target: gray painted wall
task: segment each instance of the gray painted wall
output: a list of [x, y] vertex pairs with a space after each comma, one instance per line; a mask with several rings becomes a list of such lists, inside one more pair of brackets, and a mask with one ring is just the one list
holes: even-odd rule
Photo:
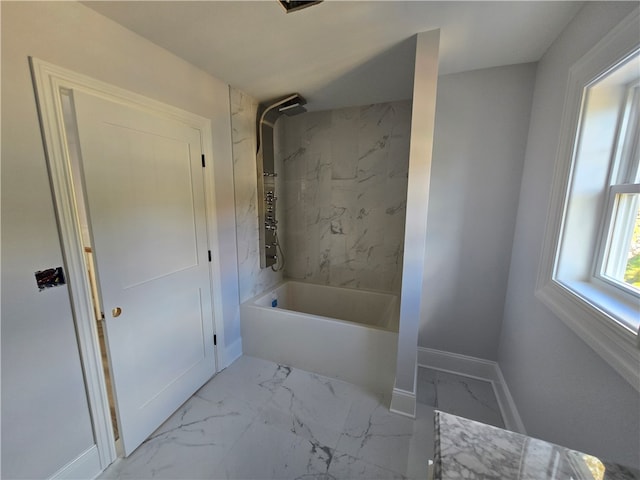
[[239, 319], [229, 110], [228, 87], [223, 83], [80, 4], [68, 2], [2, 2], [2, 151], [2, 412], [2, 478], [44, 478], [50, 476], [94, 443], [71, 311], [69, 293], [65, 286], [38, 293], [34, 278], [34, 271], [63, 264], [28, 61], [30, 55], [210, 118], [212, 122], [218, 215], [223, 276], [225, 327], [227, 345], [239, 338]]
[[529, 434], [541, 438], [629, 465], [640, 467], [640, 395], [542, 304], [535, 298], [534, 293], [552, 181], [567, 78], [569, 68], [623, 18], [637, 3], [587, 3], [539, 62], [523, 176], [499, 352], [499, 363]]
[[420, 346], [492, 360], [496, 360], [510, 259], [535, 74], [535, 64], [523, 64], [440, 76], [438, 86], [434, 148], [428, 214], [423, 311], [419, 337]]

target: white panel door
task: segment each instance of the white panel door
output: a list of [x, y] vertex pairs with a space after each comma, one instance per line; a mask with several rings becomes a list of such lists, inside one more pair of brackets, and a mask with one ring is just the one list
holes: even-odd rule
[[200, 131], [177, 120], [80, 92], [74, 92], [74, 98], [90, 222], [105, 323], [107, 342], [120, 428], [125, 454], [129, 454], [188, 398], [215, 373], [213, 327]]

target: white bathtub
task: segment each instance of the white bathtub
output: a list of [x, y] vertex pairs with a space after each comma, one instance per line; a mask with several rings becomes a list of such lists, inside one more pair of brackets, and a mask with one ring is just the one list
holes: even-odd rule
[[[395, 375], [399, 313], [398, 296], [383, 293], [311, 284], [293, 281], [285, 281], [273, 289], [248, 301], [241, 305], [241, 322], [243, 349], [244, 354], [269, 360], [357, 384], [376, 391], [389, 393], [392, 389]], [[277, 300], [277, 307], [272, 307], [272, 300]]]

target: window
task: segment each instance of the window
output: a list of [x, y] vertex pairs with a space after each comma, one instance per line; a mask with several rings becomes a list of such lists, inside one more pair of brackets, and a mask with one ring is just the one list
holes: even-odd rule
[[640, 352], [638, 336], [640, 324], [640, 47], [637, 34], [639, 15], [638, 8], [570, 69], [548, 224], [538, 280], [537, 296], [557, 315], [638, 390], [640, 390]]
[[[640, 85], [638, 79], [640, 75], [640, 58], [637, 53], [628, 64], [618, 70], [623, 73], [630, 67], [631, 84], [628, 88], [623, 82], [628, 79], [624, 76], [619, 80], [623, 85], [618, 87], [624, 95], [619, 111], [618, 129], [606, 201], [606, 207], [600, 241], [601, 246], [598, 252], [597, 277], [627, 292], [637, 298], [640, 294], [640, 174], [639, 168], [640, 150], [639, 140], [640, 136]], [[639, 314], [628, 327], [638, 333]], [[612, 79], [614, 73], [607, 79]]]
[[[639, 189], [638, 178], [638, 119], [639, 109], [638, 84], [640, 77], [640, 52], [634, 52], [593, 80], [584, 88], [570, 172], [570, 185], [565, 203], [565, 216], [558, 249], [558, 261], [554, 273], [555, 280], [589, 299], [592, 303], [610, 314], [610, 319], [637, 337], [640, 315], [631, 308], [639, 302], [640, 283], [629, 280], [633, 275], [633, 267], [640, 260], [637, 231], [634, 239], [634, 228], [637, 222]], [[592, 295], [594, 290], [600, 291], [597, 296]]]

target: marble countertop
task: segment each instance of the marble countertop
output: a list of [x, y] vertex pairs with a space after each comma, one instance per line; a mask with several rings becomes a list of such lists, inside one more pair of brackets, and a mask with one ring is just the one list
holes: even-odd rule
[[434, 480], [474, 479], [529, 480], [640, 480], [640, 472], [602, 461], [596, 457], [516, 433], [442, 412], [435, 411], [435, 465]]

